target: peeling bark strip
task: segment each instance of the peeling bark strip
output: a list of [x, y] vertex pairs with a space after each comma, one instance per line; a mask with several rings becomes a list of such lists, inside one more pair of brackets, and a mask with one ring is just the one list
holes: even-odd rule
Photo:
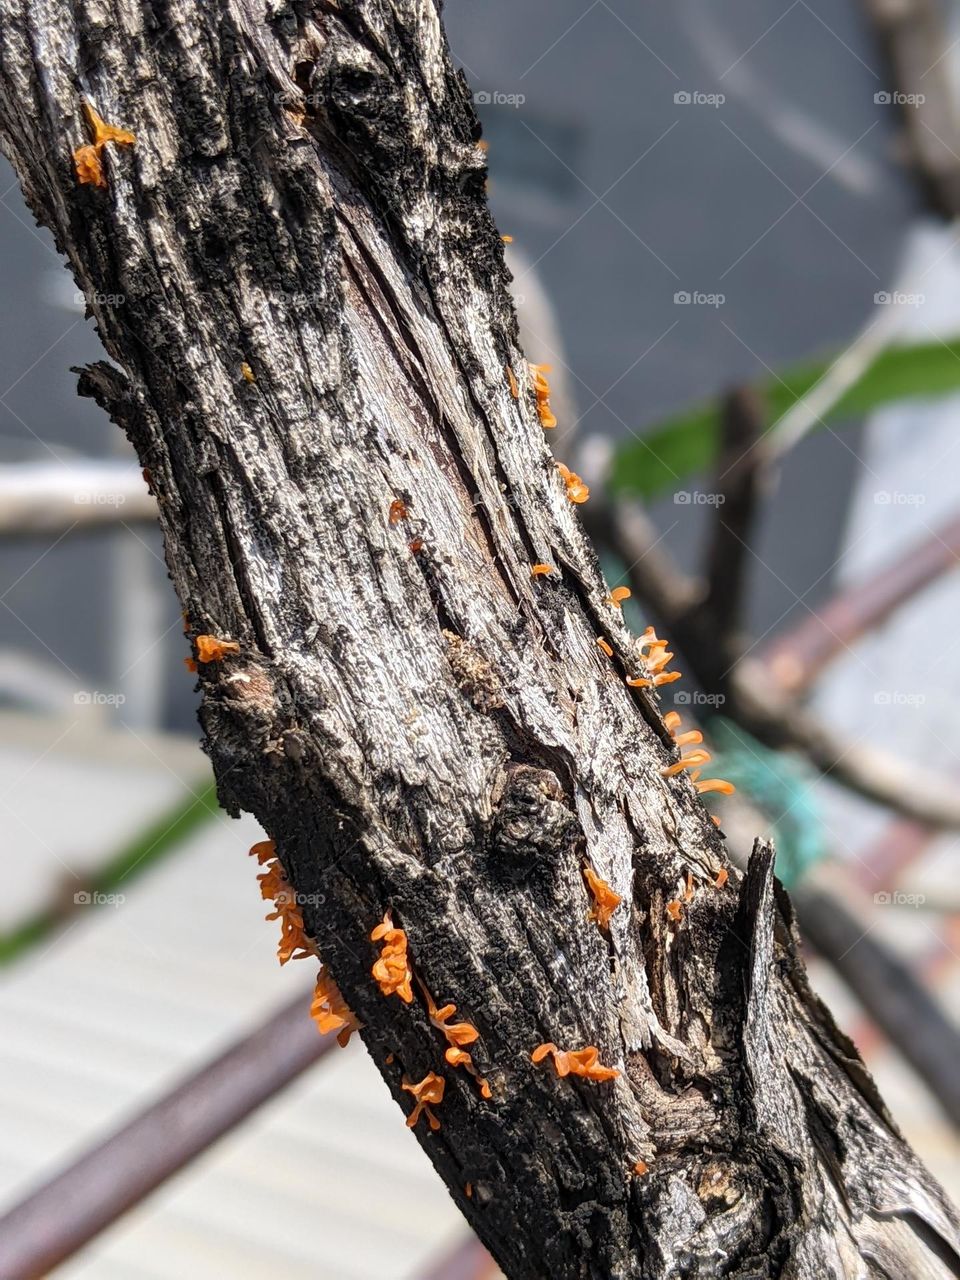
[[[535, 382], [520, 352], [501, 246], [484, 201], [485, 160], [467, 88], [450, 63], [437, 9], [429, 0], [356, 0], [313, 4], [9, 0], [0, 38], [0, 133], [34, 210], [68, 256], [110, 356], [80, 379], [131, 438], [156, 490], [170, 571], [191, 630], [240, 647], [198, 667], [205, 738], [226, 808], [253, 812], [273, 838], [309, 932], [364, 1029], [363, 1038], [406, 1115], [411, 1085], [441, 1073], [440, 1131], [415, 1131], [465, 1215], [510, 1277], [943, 1276], [959, 1274], [957, 1224], [940, 1191], [895, 1131], [857, 1054], [807, 988], [786, 903], [772, 879], [772, 851], [760, 845], [744, 884], [716, 887], [723, 845], [686, 775], [660, 776], [678, 755], [648, 693], [624, 684], [643, 670], [543, 439]], [[387, 912], [406, 935], [415, 979], [480, 1033], [469, 1052], [493, 1094], [484, 1100], [471, 1073], [448, 1068], [425, 1002], [384, 998], [370, 974], [379, 952], [369, 935]], [[72, 153], [86, 142], [84, 100], [137, 142], [101, 151], [106, 187], [76, 181]], [[563, 1077], [530, 1061], [533, 1048], [548, 1041], [569, 1052], [595, 1045], [614, 1080]], [[583, 871], [587, 865], [623, 900], [600, 931]]]

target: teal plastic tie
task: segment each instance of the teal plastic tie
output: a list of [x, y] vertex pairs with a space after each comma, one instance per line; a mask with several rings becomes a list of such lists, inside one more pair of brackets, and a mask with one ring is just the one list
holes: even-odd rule
[[776, 868], [778, 876], [788, 888], [799, 881], [826, 853], [821, 813], [815, 799], [815, 784], [819, 775], [809, 766], [795, 757], [766, 747], [739, 726], [722, 716], [712, 716], [703, 723], [713, 758], [709, 770], [735, 784], [768, 819], [777, 850]]

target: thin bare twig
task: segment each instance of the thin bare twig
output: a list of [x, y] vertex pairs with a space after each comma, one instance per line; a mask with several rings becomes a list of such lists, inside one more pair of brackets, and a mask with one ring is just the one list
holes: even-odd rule
[[801, 931], [814, 947], [833, 966], [867, 1010], [872, 1019], [926, 1083], [932, 1096], [955, 1125], [960, 1125], [960, 1074], [956, 1071], [960, 1045], [960, 1035], [946, 1017], [941, 1006], [914, 973], [869, 932], [868, 927], [832, 895], [812, 886], [799, 885], [790, 890]]
[[714, 513], [707, 559], [707, 606], [716, 627], [716, 642], [733, 662], [739, 653], [747, 572], [746, 558], [765, 471], [766, 450], [764, 438], [765, 412], [761, 398], [753, 388], [745, 386], [733, 390], [724, 397], [721, 414], [721, 443], [714, 484]]
[[940, 576], [960, 564], [960, 516], [937, 528], [929, 538], [911, 547], [901, 556], [864, 582], [842, 590], [799, 624], [761, 649], [762, 659], [785, 691], [797, 695], [806, 690], [827, 663], [844, 652], [866, 632], [882, 623], [899, 607]]
[[594, 536], [613, 550], [629, 567], [630, 582], [671, 634], [704, 691], [725, 699], [723, 712], [768, 747], [801, 751], [822, 773], [869, 800], [933, 827], [960, 829], [960, 799], [950, 781], [834, 732], [780, 688], [771, 672], [760, 662], [743, 661], [730, 670], [716, 644], [716, 627], [697, 587], [674, 563], [661, 542], [652, 554], [651, 525], [624, 504], [616, 503], [591, 515]]

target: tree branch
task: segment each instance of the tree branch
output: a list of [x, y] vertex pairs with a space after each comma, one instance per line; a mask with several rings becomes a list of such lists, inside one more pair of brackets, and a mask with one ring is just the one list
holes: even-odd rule
[[[169, 567], [193, 637], [215, 635], [239, 646], [200, 666], [203, 729], [224, 805], [254, 812], [274, 840], [310, 940], [331, 968], [396, 1101], [411, 1114], [406, 1083], [441, 1075], [440, 1131], [415, 1130], [460, 1208], [512, 1280], [700, 1276], [860, 1275], [875, 1259], [890, 1274], [955, 1275], [959, 1230], [940, 1190], [896, 1132], [856, 1054], [806, 987], [767, 848], [758, 851], [742, 893], [710, 884], [723, 864], [721, 841], [687, 779], [662, 775], [676, 753], [650, 696], [624, 683], [641, 665], [543, 441], [532, 380], [519, 349], [501, 244], [484, 201], [485, 162], [468, 90], [450, 63], [436, 5], [425, 0], [345, 0], [281, 9], [225, 0], [214, 16], [200, 0], [172, 0], [164, 10], [130, 0], [58, 8], [23, 0], [8, 7], [0, 39], [0, 133], [33, 208], [68, 256], [114, 362], [87, 369], [80, 382], [127, 432], [154, 481]], [[386, 911], [404, 932], [417, 985], [475, 1026], [474, 1065], [491, 1083], [488, 1100], [467, 1071], [450, 1068], [425, 998], [384, 997], [370, 970], [379, 953], [369, 935]], [[138, 141], [103, 152], [105, 186], [79, 184], [70, 153], [91, 141], [82, 96]], [[530, 1051], [548, 1040], [565, 1050], [594, 1045], [615, 1079], [559, 1078]], [[589, 916], [586, 865], [623, 899], [604, 933]], [[678, 913], [666, 911], [688, 881], [695, 892]], [[534, 561], [554, 566], [546, 579], [530, 576]]]
[[706, 605], [716, 626], [715, 643], [731, 665], [742, 651], [741, 634], [747, 568], [746, 559], [763, 478], [765, 456], [763, 444], [765, 417], [760, 397], [751, 387], [733, 389], [724, 399], [721, 415], [721, 442], [713, 485], [715, 502], [707, 563], [708, 591]]

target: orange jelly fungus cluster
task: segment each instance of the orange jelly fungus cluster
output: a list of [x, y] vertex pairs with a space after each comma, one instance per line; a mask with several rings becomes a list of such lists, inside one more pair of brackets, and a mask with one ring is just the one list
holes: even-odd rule
[[352, 1034], [359, 1029], [359, 1024], [355, 1016], [346, 1004], [335, 981], [326, 965], [322, 965], [318, 974], [313, 998], [310, 1008], [310, 1016], [315, 1022], [321, 1034], [336, 1033], [338, 1044], [342, 1047], [346, 1047]]
[[382, 942], [381, 955], [372, 967], [372, 974], [384, 996], [397, 995], [407, 1004], [413, 1003], [412, 974], [407, 953], [407, 936], [404, 930], [394, 927], [390, 913], [384, 915], [382, 923], [375, 927], [370, 934], [371, 941]]
[[573, 472], [562, 463], [556, 462], [556, 466], [566, 486], [567, 499], [574, 504], [583, 504], [589, 499], [589, 489], [580, 476]]
[[240, 647], [238, 641], [224, 640], [212, 635], [205, 634], [197, 636], [195, 641], [196, 651], [196, 660], [201, 663], [207, 663], [222, 660], [226, 655], [240, 653]]
[[[629, 686], [638, 688], [657, 687], [672, 683], [682, 678], [681, 672], [669, 672], [665, 670], [675, 655], [668, 651], [668, 642], [657, 637], [653, 627], [649, 626], [636, 642], [638, 649], [643, 656], [648, 677], [632, 678], [628, 677], [626, 682]], [[649, 653], [643, 654], [644, 649], [649, 649]]]
[[[696, 770], [690, 775], [698, 793], [715, 792], [726, 795], [734, 794], [736, 788], [733, 784], [721, 779], [707, 779], [699, 782], [700, 768], [712, 759], [708, 751], [699, 747], [673, 765], [661, 770], [662, 775], [666, 777], [673, 776], [687, 768]], [[664, 716], [664, 723], [678, 747], [702, 743], [704, 735], [698, 730], [691, 730], [681, 734], [676, 732], [681, 722], [681, 717], [677, 712], [671, 711]], [[720, 820], [715, 816], [711, 816], [716, 826], [720, 826]]]
[[593, 897], [595, 905], [590, 914], [590, 919], [594, 920], [601, 929], [607, 929], [613, 912], [622, 900], [621, 896], [616, 894], [608, 883], [596, 874], [590, 866], [584, 866], [583, 871], [589, 890]]
[[275, 855], [274, 841], [262, 841], [251, 847], [250, 852], [266, 870], [258, 876], [262, 898], [274, 901], [275, 910], [266, 916], [267, 920], [279, 920], [281, 925], [281, 937], [278, 946], [278, 960], [282, 966], [292, 959], [306, 958], [316, 955], [316, 947], [305, 933], [302, 914], [296, 902], [296, 895], [286, 878], [280, 864]]
[[545, 563], [536, 563], [531, 568], [531, 576], [535, 578], [552, 574], [554, 571], [553, 566]]
[[704, 734], [698, 730], [691, 730], [681, 734], [676, 733], [681, 723], [681, 716], [675, 711], [670, 711], [664, 717], [664, 723], [678, 747], [702, 743]]
[[442, 1032], [448, 1043], [444, 1056], [448, 1064], [453, 1067], [463, 1067], [477, 1082], [481, 1096], [485, 1099], [491, 1098], [492, 1094], [489, 1084], [478, 1072], [470, 1054], [466, 1052], [464, 1046], [474, 1043], [480, 1037], [477, 1029], [468, 1022], [450, 1023], [450, 1019], [456, 1012], [456, 1005], [448, 1004], [439, 1008], [428, 990], [418, 978], [419, 984], [427, 1004], [428, 1016], [433, 1026]]
[[599, 1061], [599, 1050], [592, 1045], [576, 1051], [561, 1051], [553, 1043], [545, 1043], [538, 1046], [531, 1054], [531, 1059], [535, 1064], [542, 1061], [551, 1054], [557, 1076], [562, 1078], [572, 1074], [596, 1082], [607, 1081], [620, 1075], [619, 1070], [601, 1065]]
[[550, 391], [545, 375], [551, 369], [550, 365], [527, 364], [532, 376], [537, 403], [538, 414], [542, 428], [551, 429], [557, 426], [557, 420], [550, 407], [549, 399]]
[[626, 587], [620, 586], [611, 590], [609, 595], [606, 600], [606, 603], [617, 608], [621, 608], [623, 601], [630, 598], [632, 594], [631, 590]]
[[421, 1114], [425, 1114], [431, 1130], [435, 1132], [440, 1129], [440, 1122], [431, 1108], [442, 1103], [445, 1089], [445, 1080], [434, 1072], [430, 1072], [418, 1083], [414, 1084], [404, 1079], [401, 1087], [415, 1097], [416, 1104], [406, 1121], [407, 1127], [412, 1128], [417, 1124]]
[[389, 524], [395, 525], [406, 519], [409, 513], [407, 506], [403, 500], [399, 499], [395, 499], [391, 504], [389, 510]]
[[107, 188], [107, 182], [103, 170], [101, 154], [105, 146], [111, 142], [117, 145], [134, 145], [136, 141], [135, 135], [129, 131], [108, 123], [101, 118], [91, 104], [83, 102], [83, 110], [89, 127], [93, 135], [93, 143], [79, 147], [72, 153], [76, 175], [79, 183], [93, 185], [100, 188]]

